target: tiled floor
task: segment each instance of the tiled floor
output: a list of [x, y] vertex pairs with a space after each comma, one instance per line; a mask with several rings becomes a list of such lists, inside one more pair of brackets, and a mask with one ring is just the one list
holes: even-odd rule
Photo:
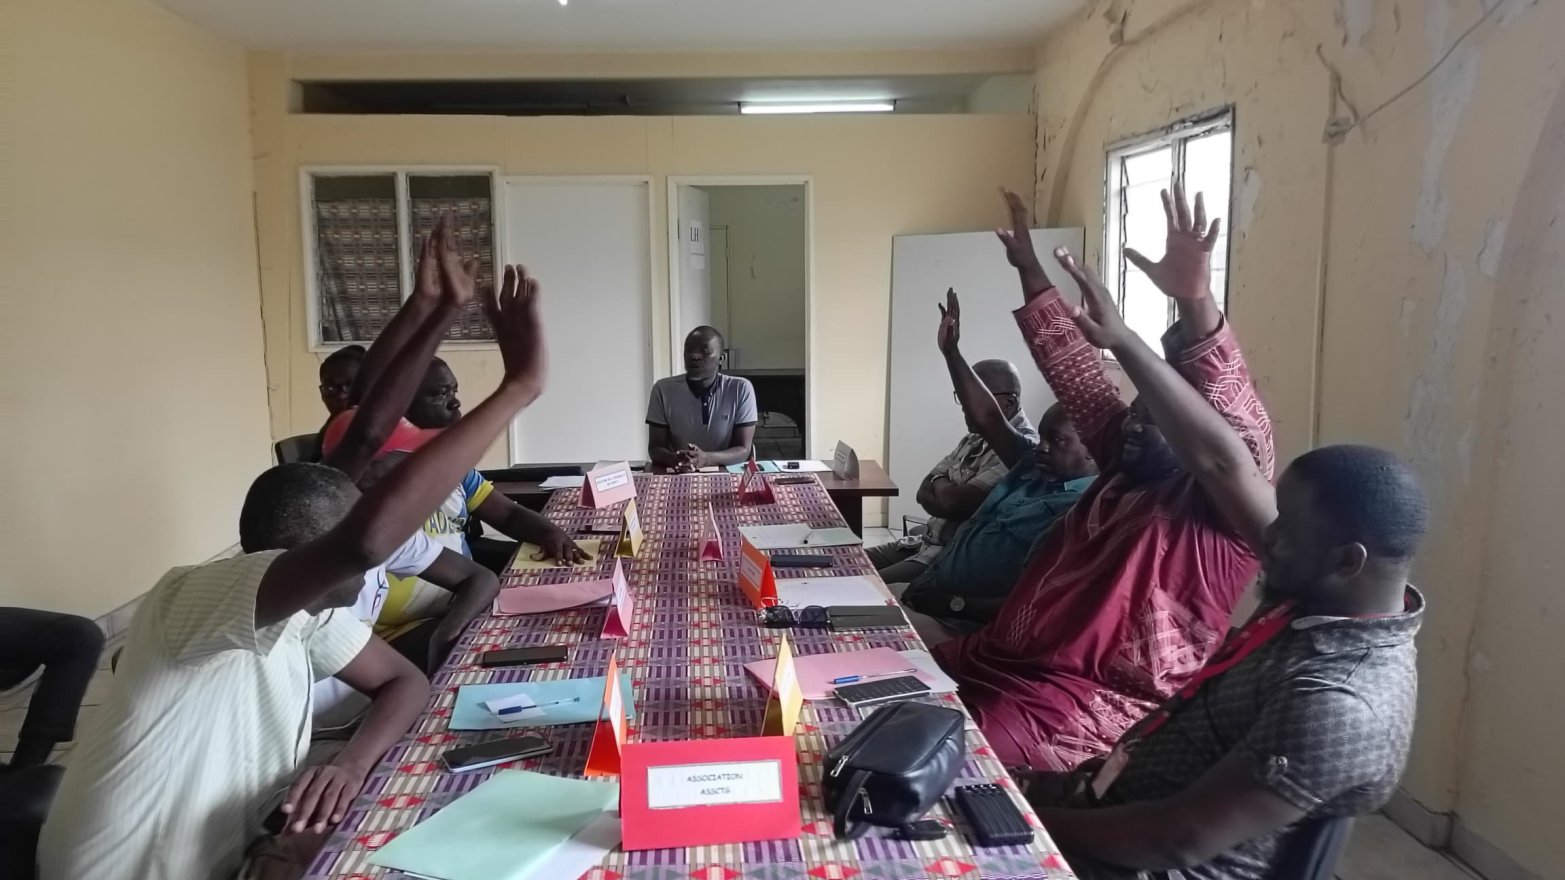
[[[1477, 876], [1441, 854], [1426, 848], [1385, 817], [1377, 814], [1356, 822], [1348, 850], [1337, 870], [1338, 880], [1472, 880]], [[12, 749], [31, 691], [31, 686], [0, 696], [0, 749]], [[79, 725], [87, 722], [102, 700], [110, 679], [109, 659], [118, 643], [112, 641], [104, 652], [99, 671], [85, 698]], [[884, 529], [866, 528], [864, 536], [867, 547], [892, 540], [896, 536]], [[71, 746], [55, 754], [56, 763], [69, 764]], [[0, 762], [9, 762], [10, 751], [0, 752]]]

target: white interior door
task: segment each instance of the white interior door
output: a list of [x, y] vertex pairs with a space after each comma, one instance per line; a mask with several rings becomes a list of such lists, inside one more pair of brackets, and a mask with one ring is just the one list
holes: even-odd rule
[[[993, 232], [894, 237], [893, 247], [889, 398], [888, 471], [902, 491], [890, 504], [890, 528], [900, 529], [903, 515], [928, 516], [915, 502], [916, 489], [932, 467], [956, 446], [967, 430], [944, 361], [937, 348], [938, 303], [943, 303], [946, 288], [955, 288], [962, 304], [961, 348], [969, 363], [997, 357], [1015, 363], [1022, 377], [1024, 410], [1033, 423], [1055, 399], [1032, 361], [1011, 313], [1022, 302], [1017, 278]], [[1038, 253], [1046, 255], [1061, 245], [1081, 254], [1084, 234], [1081, 228], [1035, 230], [1031, 233]]]
[[512, 463], [645, 459], [646, 454], [645, 411], [651, 380], [651, 276], [650, 181], [642, 178], [508, 178], [504, 180], [503, 260], [524, 263], [540, 279], [543, 289], [543, 319], [548, 334], [549, 380], [545, 395], [514, 420], [508, 436]]

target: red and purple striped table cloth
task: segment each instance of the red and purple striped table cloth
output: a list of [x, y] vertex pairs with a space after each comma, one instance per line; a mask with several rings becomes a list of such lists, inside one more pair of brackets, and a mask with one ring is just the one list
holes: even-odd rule
[[[607, 609], [597, 606], [531, 616], [483, 619], [470, 628], [433, 682], [432, 705], [407, 738], [385, 756], [350, 813], [312, 865], [309, 878], [401, 878], [407, 875], [369, 865], [372, 851], [488, 778], [497, 768], [455, 775], [443, 771], [439, 755], [450, 747], [498, 738], [497, 732], [451, 733], [447, 724], [457, 687], [467, 684], [603, 675], [612, 651], [632, 677], [636, 717], [630, 726], [631, 741], [735, 737], [759, 734], [767, 691], [745, 672], [743, 664], [775, 654], [777, 633], [757, 626], [756, 614], [736, 585], [739, 526], [807, 522], [816, 527], [842, 526], [841, 516], [818, 481], [775, 486], [776, 504], [738, 506], [735, 476], [721, 475], [637, 476], [638, 510], [647, 538], [638, 557], [624, 562], [635, 605], [629, 638], [616, 641], [598, 638]], [[826, 702], [807, 702], [796, 734], [801, 792], [801, 835], [798, 839], [635, 853], [615, 852], [585, 880], [1001, 880], [1068, 880], [1075, 877], [1044, 832], [1029, 846], [983, 848], [970, 845], [945, 802], [931, 814], [959, 828], [940, 842], [905, 842], [878, 828], [856, 842], [835, 841], [820, 795], [823, 755], [862, 720], [854, 710]], [[879, 647], [922, 648], [911, 628], [860, 633], [792, 630], [789, 635], [796, 655]], [[591, 724], [536, 729], [556, 746], [553, 755], [509, 765], [559, 775], [580, 775], [591, 740]], [[539, 667], [481, 669], [475, 659], [486, 650], [563, 642], [574, 645], [570, 662]], [[577, 490], [557, 491], [544, 512], [569, 532], [618, 527], [619, 510], [579, 508]], [[1015, 787], [976, 729], [968, 729], [969, 758], [957, 783], [995, 782]], [[506, 576], [505, 587], [606, 576], [612, 565], [612, 541], [603, 538], [596, 569], [521, 572]], [[780, 569], [779, 577], [875, 574], [861, 547], [826, 549], [837, 561], [827, 570]], [[710, 502], [726, 549], [723, 562], [697, 562], [702, 522]]]

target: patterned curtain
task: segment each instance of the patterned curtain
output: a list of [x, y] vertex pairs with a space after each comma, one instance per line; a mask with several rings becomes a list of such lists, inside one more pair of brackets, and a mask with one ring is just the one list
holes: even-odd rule
[[[443, 214], [451, 214], [455, 223], [455, 235], [461, 252], [466, 256], [476, 256], [480, 259], [479, 286], [495, 284], [494, 247], [494, 229], [492, 219], [492, 201], [487, 198], [413, 198], [410, 202], [412, 230], [408, 243], [410, 265], [416, 266], [420, 244], [433, 228]], [[494, 340], [494, 334], [483, 315], [477, 301], [468, 304], [445, 337], [449, 340], [476, 341]]]
[[398, 235], [396, 199], [364, 199], [315, 202], [317, 238], [316, 242], [320, 333], [322, 342], [372, 342], [400, 307], [400, 272], [397, 260]]

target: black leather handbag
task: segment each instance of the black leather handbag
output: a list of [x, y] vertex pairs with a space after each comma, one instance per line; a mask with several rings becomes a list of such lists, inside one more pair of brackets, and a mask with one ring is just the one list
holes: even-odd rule
[[963, 714], [955, 709], [914, 702], [899, 702], [879, 708], [826, 756], [823, 792], [826, 809], [832, 814], [836, 837], [849, 840], [862, 836], [870, 826], [897, 827], [920, 818], [951, 787], [966, 758]]

